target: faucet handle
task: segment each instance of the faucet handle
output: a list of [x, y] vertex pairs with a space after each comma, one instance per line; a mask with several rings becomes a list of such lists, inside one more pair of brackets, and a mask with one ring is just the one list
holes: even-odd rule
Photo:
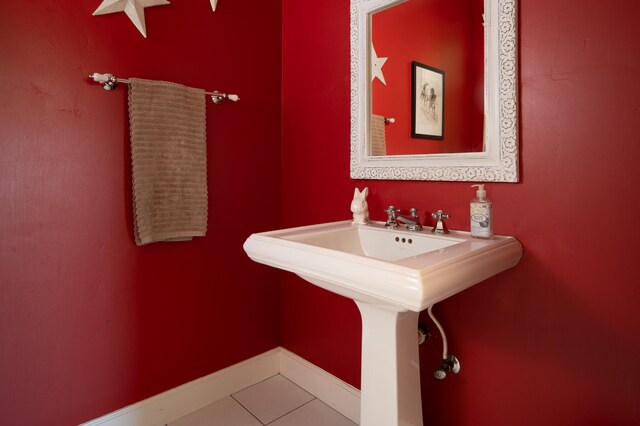
[[446, 213], [442, 210], [438, 210], [430, 215], [436, 220], [440, 221], [445, 218], [449, 218], [449, 214]]
[[430, 215], [436, 220], [436, 224], [431, 231], [433, 233], [450, 233], [444, 221], [445, 218], [449, 218], [450, 216], [442, 210], [438, 210]]
[[390, 215], [394, 215], [395, 217], [395, 214], [400, 212], [401, 211], [400, 209], [396, 209], [395, 206], [391, 205], [386, 209], [383, 211]]
[[386, 228], [395, 228], [399, 226], [397, 223], [396, 218], [396, 214], [400, 212], [400, 209], [396, 209], [395, 206], [390, 205], [387, 209], [383, 211], [387, 213], [387, 220], [385, 224]]
[[414, 218], [418, 218], [418, 209], [413, 207], [411, 208], [410, 209], [410, 217]]

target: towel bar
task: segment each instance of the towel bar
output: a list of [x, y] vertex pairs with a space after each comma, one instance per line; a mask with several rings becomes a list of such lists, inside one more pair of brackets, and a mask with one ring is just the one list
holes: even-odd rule
[[[103, 84], [103, 89], [110, 91], [117, 87], [118, 83], [129, 84], [130, 80], [126, 79], [118, 78], [109, 73], [105, 74], [95, 73], [89, 74], [89, 78], [96, 82]], [[212, 92], [205, 92], [206, 95], [210, 96], [212, 100], [215, 104], [219, 104], [225, 99], [236, 102], [236, 101], [240, 100], [239, 96], [235, 94], [228, 94], [215, 90]]]

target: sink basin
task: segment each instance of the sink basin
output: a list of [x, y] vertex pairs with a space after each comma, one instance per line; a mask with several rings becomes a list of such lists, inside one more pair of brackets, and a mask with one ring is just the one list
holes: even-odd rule
[[294, 234], [279, 236], [290, 241], [295, 241], [314, 246], [339, 251], [344, 253], [367, 257], [392, 262], [438, 250], [465, 241], [460, 239], [423, 233], [411, 233], [400, 231], [391, 231], [385, 228], [381, 224], [361, 225], [352, 226], [348, 223], [340, 222], [336, 224], [329, 224], [311, 227], [298, 228]]
[[430, 233], [429, 229], [417, 232], [386, 229], [381, 222], [353, 225], [350, 220], [253, 234], [246, 241], [243, 248], [254, 261], [295, 273], [310, 283], [354, 300], [361, 314], [362, 322], [361, 408], [360, 426], [423, 426], [420, 381], [420, 364], [417, 333], [419, 312], [438, 302], [517, 264], [522, 254], [522, 247], [514, 237], [498, 236], [488, 240], [473, 239], [468, 232], [454, 231], [445, 235]]
[[418, 232], [386, 229], [382, 222], [374, 222], [364, 225], [352, 225], [350, 221], [342, 221], [254, 234], [249, 237], [244, 245], [245, 252], [255, 261], [295, 273], [307, 281], [333, 292], [360, 302], [382, 304], [419, 312], [438, 302], [517, 264], [522, 254], [522, 247], [514, 237], [498, 236], [488, 240], [473, 239], [468, 232], [453, 231], [449, 234], [432, 234], [428, 229]]

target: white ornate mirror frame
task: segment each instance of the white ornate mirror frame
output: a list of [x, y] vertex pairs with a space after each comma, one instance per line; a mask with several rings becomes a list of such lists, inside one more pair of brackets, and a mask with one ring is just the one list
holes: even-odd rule
[[371, 87], [368, 67], [371, 14], [406, 0], [351, 0], [351, 177], [357, 179], [406, 180], [518, 182], [517, 75], [517, 49], [516, 0], [484, 0], [485, 28], [485, 152], [441, 154], [377, 156], [368, 155], [369, 126]]

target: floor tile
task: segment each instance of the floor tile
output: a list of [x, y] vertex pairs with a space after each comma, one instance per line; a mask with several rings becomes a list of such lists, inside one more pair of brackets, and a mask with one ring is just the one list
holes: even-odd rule
[[314, 396], [308, 393], [287, 379], [280, 375], [276, 375], [237, 393], [231, 396], [236, 400], [262, 422], [267, 424], [292, 411], [306, 403], [314, 399]]
[[355, 426], [357, 425], [319, 400], [315, 399], [272, 423], [268, 426], [298, 426], [302, 425], [307, 426]]
[[168, 424], [168, 426], [262, 426], [260, 422], [241, 406], [237, 401], [230, 397], [227, 397]]

